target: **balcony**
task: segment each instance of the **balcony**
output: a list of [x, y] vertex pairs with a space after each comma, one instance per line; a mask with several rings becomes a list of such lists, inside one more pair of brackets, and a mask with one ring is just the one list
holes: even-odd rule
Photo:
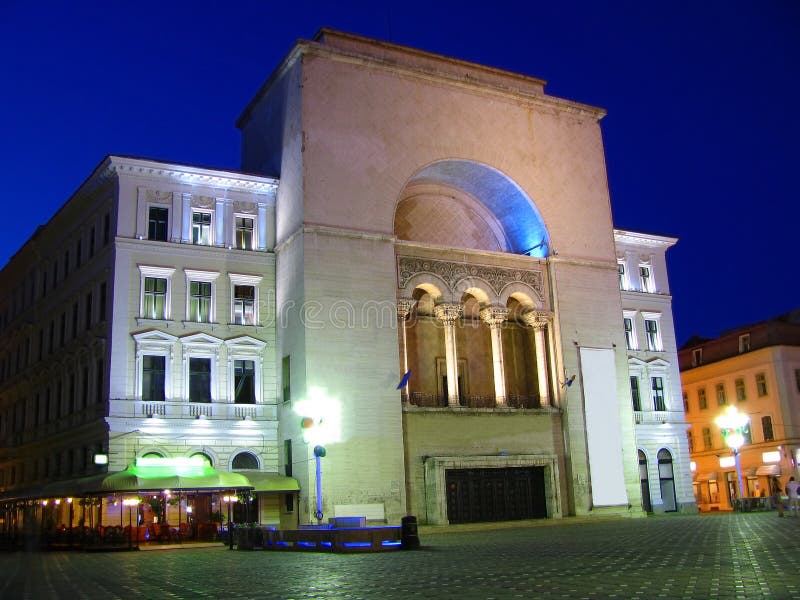
[[[421, 392], [412, 392], [407, 400], [410, 405], [420, 408], [449, 408], [447, 398], [441, 395], [429, 394]], [[495, 397], [491, 395], [462, 395], [458, 407], [472, 409], [493, 409], [498, 407]], [[498, 408], [526, 409], [539, 409], [540, 405], [538, 396], [533, 396], [514, 394], [509, 394], [506, 405]]]
[[117, 399], [112, 401], [109, 416], [127, 418], [135, 417], [146, 418], [155, 416], [166, 419], [189, 419], [206, 418], [212, 420], [251, 420], [255, 421], [266, 420], [276, 420], [276, 406], [272, 404], [237, 404], [216, 402], [208, 403], [173, 402], [169, 401], [159, 402], [147, 402], [136, 400]]
[[685, 422], [685, 417], [683, 411], [634, 411], [634, 415], [636, 424], [647, 424], [651, 425], [658, 424], [680, 424]]

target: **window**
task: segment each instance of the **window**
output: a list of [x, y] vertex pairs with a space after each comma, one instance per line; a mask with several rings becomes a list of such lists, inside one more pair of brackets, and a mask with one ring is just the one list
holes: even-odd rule
[[639, 269], [640, 277], [640, 287], [641, 291], [646, 292], [653, 292], [653, 284], [652, 280], [650, 267], [646, 265], [640, 265]]
[[[285, 475], [291, 478], [293, 469], [292, 468], [293, 464], [292, 455], [292, 443], [291, 439], [286, 439], [288, 440], [284, 440], [284, 448], [285, 470]], [[291, 496], [291, 494], [287, 494], [287, 496]]]
[[99, 322], [106, 322], [106, 314], [107, 292], [107, 286], [106, 282], [102, 282], [100, 286], [99, 314]]
[[95, 399], [97, 404], [101, 404], [103, 402], [104, 392], [103, 385], [104, 387], [104, 364], [102, 359], [98, 359], [96, 363], [96, 369], [95, 376], [96, 374], [95, 389]]
[[185, 269], [185, 273], [187, 278], [187, 295], [186, 320], [190, 322], [203, 323], [210, 323], [215, 322], [214, 283], [219, 273]]
[[80, 268], [82, 261], [82, 241], [80, 238], [77, 242], [76, 251], [76, 268]]
[[242, 325], [255, 325], [255, 288], [252, 286], [234, 285], [234, 299], [233, 303], [234, 311], [234, 323]]
[[190, 281], [189, 307], [187, 320], [197, 322], [211, 322], [211, 311], [212, 285], [210, 282]]
[[139, 265], [141, 280], [140, 314], [142, 318], [164, 320], [171, 318], [171, 278], [174, 272], [174, 268], [169, 268]]
[[95, 248], [95, 242], [96, 230], [94, 225], [90, 228], [89, 243], [89, 258], [92, 258], [94, 256]]
[[212, 213], [203, 211], [192, 211], [192, 243], [200, 245], [211, 245], [212, 241]]
[[72, 309], [72, 334], [73, 338], [77, 336], [78, 330], [78, 302], [74, 302]]
[[658, 321], [653, 319], [645, 319], [645, 328], [648, 350], [653, 351], [661, 351], [662, 349], [658, 325]]
[[690, 430], [688, 431], [687, 432], [687, 437], [688, 445], [690, 453], [695, 451], [694, 444], [693, 432]]
[[641, 400], [639, 386], [639, 378], [636, 376], [630, 376], [630, 381], [631, 393], [633, 404], [633, 411], [641, 411]]
[[211, 402], [211, 358], [189, 358], [189, 401], [206, 403]]
[[258, 459], [255, 455], [249, 452], [240, 452], [233, 458], [232, 465], [232, 470], [257, 470], [259, 467]]
[[702, 348], [697, 348], [692, 350], [692, 366], [695, 367], [702, 365], [703, 357], [703, 352]]
[[252, 250], [254, 246], [254, 219], [249, 217], [237, 216], [235, 219], [235, 231], [234, 233], [236, 248], [246, 250]]
[[64, 266], [64, 279], [68, 278], [69, 273], [70, 263], [70, 255], [69, 251], [65, 251]]
[[757, 393], [759, 397], [767, 396], [767, 385], [765, 373], [757, 373], [756, 376], [756, 381]]
[[167, 278], [146, 277], [144, 281], [143, 304], [142, 317], [152, 319], [166, 319], [167, 282]]
[[746, 394], [744, 380], [742, 379], [735, 379], [735, 385], [736, 395], [737, 401], [742, 401], [746, 400]]
[[690, 411], [690, 407], [689, 403], [688, 394], [687, 392], [683, 392], [683, 398], [684, 410], [687, 415]]
[[663, 377], [652, 377], [651, 380], [652, 392], [655, 411], [666, 411]]
[[618, 268], [619, 290], [627, 290], [627, 281], [625, 263], [622, 261], [618, 261]]
[[86, 316], [85, 314], [86, 319], [85, 324], [87, 330], [91, 328], [92, 324], [93, 307], [92, 306], [92, 292], [89, 292], [86, 296], [86, 301], [85, 308]]
[[761, 418], [762, 431], [763, 433], [763, 438], [765, 442], [774, 440], [774, 434], [772, 420], [770, 416], [765, 416]]
[[234, 360], [234, 399], [235, 403], [239, 403], [254, 404], [256, 400], [255, 397], [255, 362], [250, 360]]
[[625, 334], [626, 348], [629, 350], [635, 350], [639, 348], [636, 342], [636, 335], [634, 325], [634, 320], [635, 312], [631, 312], [625, 311], [623, 321]]
[[103, 245], [105, 246], [109, 244], [110, 238], [110, 214], [106, 213], [104, 216], [103, 225]]
[[748, 332], [747, 334], [743, 334], [739, 336], [739, 353], [749, 352], [751, 348], [750, 339], [750, 335]]
[[162, 356], [144, 355], [142, 365], [142, 401], [165, 401], [165, 379], [166, 371], [165, 369], [166, 357]]
[[707, 427], [702, 429], [703, 445], [705, 450], [708, 450], [712, 448], [712, 439], [711, 432], [710, 428]]
[[724, 384], [720, 383], [716, 385], [716, 393], [717, 401], [719, 406], [723, 406], [727, 404], [726, 394], [725, 391]]
[[705, 388], [699, 388], [698, 391], [698, 405], [700, 410], [704, 410], [707, 409], [707, 399], [706, 392]]
[[282, 385], [282, 401], [285, 403], [291, 401], [290, 371], [290, 356], [283, 356], [282, 363], [282, 375], [281, 379]]
[[800, 392], [800, 369], [795, 369], [794, 374], [795, 372], [796, 387], [798, 392]]
[[167, 241], [168, 223], [169, 211], [167, 208], [152, 206], [148, 210], [148, 240], [163, 241]]

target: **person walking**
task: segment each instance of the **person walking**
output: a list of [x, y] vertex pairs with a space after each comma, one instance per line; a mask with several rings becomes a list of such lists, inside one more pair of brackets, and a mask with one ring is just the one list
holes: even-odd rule
[[791, 476], [786, 486], [786, 490], [789, 502], [789, 506], [792, 516], [796, 517], [800, 508], [800, 501], [798, 498], [798, 487], [800, 487], [800, 483], [796, 481], [794, 476]]
[[778, 476], [772, 476], [769, 478], [770, 494], [773, 504], [777, 508], [778, 516], [782, 518], [784, 515], [784, 509], [782, 496], [783, 492]]

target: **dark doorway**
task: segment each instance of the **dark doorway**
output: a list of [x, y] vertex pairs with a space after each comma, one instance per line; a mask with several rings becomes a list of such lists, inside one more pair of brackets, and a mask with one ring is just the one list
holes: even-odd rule
[[448, 520], [451, 524], [472, 522], [516, 520], [522, 519], [543, 518], [547, 517], [544, 477], [545, 467], [515, 467], [510, 468], [453, 469], [446, 471], [447, 503]]
[[645, 512], [650, 513], [652, 512], [652, 507], [649, 484], [648, 469], [647, 458], [643, 451], [639, 449], [638, 453], [640, 477], [642, 501], [642, 507]]

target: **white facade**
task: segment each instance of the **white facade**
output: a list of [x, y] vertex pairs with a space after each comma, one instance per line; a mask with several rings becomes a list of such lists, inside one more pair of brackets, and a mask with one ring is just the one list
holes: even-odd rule
[[676, 339], [672, 313], [672, 300], [668, 282], [665, 253], [678, 239], [615, 229], [619, 283], [623, 309], [622, 315], [630, 378], [629, 388], [634, 410], [636, 443], [638, 448], [643, 504], [648, 511], [661, 512], [672, 511], [693, 512], [697, 510], [692, 489], [688, 442], [686, 432], [688, 427], [682, 398]]

